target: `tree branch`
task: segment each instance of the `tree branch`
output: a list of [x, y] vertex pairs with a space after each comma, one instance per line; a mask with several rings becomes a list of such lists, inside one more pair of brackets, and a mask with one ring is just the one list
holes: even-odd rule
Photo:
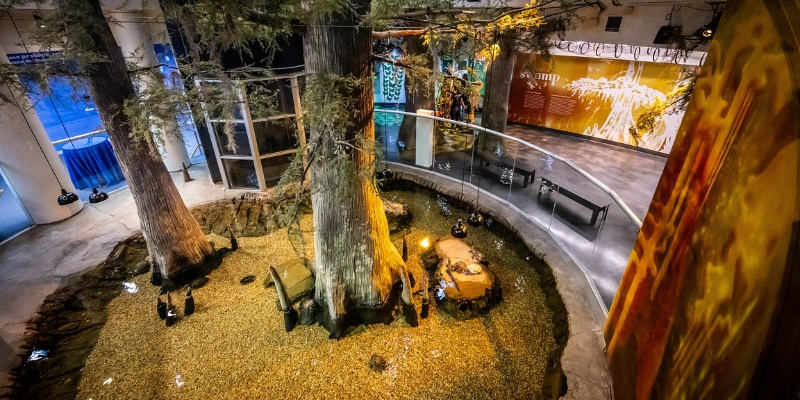
[[404, 63], [401, 61], [399, 61], [384, 57], [383, 56], [373, 55], [372, 58], [375, 61], [385, 62], [388, 63], [405, 68], [411, 69], [418, 68], [415, 66]]
[[426, 31], [426, 29], [406, 29], [404, 30], [380, 31], [375, 31], [372, 33], [373, 37], [373, 41], [381, 40], [390, 38], [395, 37], [416, 36], [424, 34]]
[[378, 17], [379, 20], [383, 20], [402, 19], [416, 17], [423, 17], [428, 15], [451, 14], [457, 14], [467, 12], [463, 9], [441, 9], [439, 10], [424, 10], [399, 14]]

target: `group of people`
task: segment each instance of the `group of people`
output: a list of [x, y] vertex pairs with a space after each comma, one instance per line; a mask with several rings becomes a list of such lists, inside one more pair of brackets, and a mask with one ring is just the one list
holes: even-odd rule
[[468, 98], [461, 95], [460, 91], [453, 90], [450, 95], [451, 99], [450, 108], [450, 119], [457, 121], [462, 121], [465, 116], [468, 120], [471, 113], [471, 105]]

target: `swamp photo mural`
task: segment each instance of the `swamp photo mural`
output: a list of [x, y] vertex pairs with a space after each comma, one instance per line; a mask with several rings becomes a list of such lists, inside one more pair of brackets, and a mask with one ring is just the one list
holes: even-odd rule
[[797, 398], [799, 351], [798, 289], [800, 270], [798, 259], [798, 125], [800, 61], [798, 36], [800, 1], [763, 2], [758, 0], [727, 1], [724, 15], [699, 76], [696, 87], [608, 317], [605, 334], [616, 399]]
[[663, 63], [566, 56], [551, 56], [548, 61], [537, 55], [520, 55], [514, 68], [509, 99], [509, 121], [561, 130], [639, 147], [669, 154], [684, 113], [678, 110], [659, 115], [652, 130], [641, 135], [632, 135], [629, 129], [636, 125], [636, 117], [643, 112], [645, 107], [658, 100], [664, 100], [677, 88], [684, 84], [694, 67]]

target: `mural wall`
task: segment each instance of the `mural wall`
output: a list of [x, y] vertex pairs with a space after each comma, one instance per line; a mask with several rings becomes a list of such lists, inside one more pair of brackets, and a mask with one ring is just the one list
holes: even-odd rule
[[798, 164], [800, 45], [800, 0], [729, 0], [725, 12], [655, 194], [608, 317], [605, 334], [616, 399], [675, 399], [798, 398], [800, 392], [800, 251], [797, 240], [800, 223], [800, 205], [798, 199]]
[[[374, 62], [373, 79], [374, 101], [377, 103], [405, 103], [405, 90], [404, 86], [405, 80], [405, 73], [403, 67], [384, 62]], [[389, 58], [396, 60], [402, 57], [401, 53], [395, 49], [390, 53]]]
[[675, 135], [683, 117], [682, 113], [666, 114], [657, 121], [655, 129], [638, 137], [631, 134], [629, 128], [635, 125], [635, 119], [645, 106], [657, 99], [665, 99], [667, 94], [683, 82], [686, 70], [673, 64], [560, 56], [552, 56], [549, 63], [537, 55], [520, 55], [515, 66], [509, 101], [509, 121], [541, 126], [581, 134], [668, 153], [673, 145]]

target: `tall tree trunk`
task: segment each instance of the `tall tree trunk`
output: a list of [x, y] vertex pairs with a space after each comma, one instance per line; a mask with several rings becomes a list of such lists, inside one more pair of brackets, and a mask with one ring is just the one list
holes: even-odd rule
[[497, 43], [500, 48], [500, 53], [496, 59], [492, 61], [487, 71], [486, 80], [486, 87], [484, 91], [483, 108], [481, 125], [482, 127], [504, 133], [506, 127], [508, 114], [508, 105], [511, 81], [516, 58], [515, 45], [515, 40], [512, 36], [504, 37], [499, 38]]
[[[405, 83], [405, 90], [406, 98], [405, 111], [413, 113], [420, 109], [434, 110], [433, 87], [426, 82], [414, 82], [406, 76]], [[416, 146], [416, 118], [408, 116], [403, 116], [398, 135], [398, 140], [404, 142], [406, 149], [414, 149]], [[428, 66], [432, 71], [433, 67], [433, 59], [429, 53], [427, 46], [423, 46], [423, 41], [421, 36], [406, 36], [406, 51], [408, 55], [423, 54], [427, 54]]]
[[76, 10], [84, 10], [83, 18], [67, 22], [67, 36], [71, 28], [87, 33], [83, 45], [104, 59], [90, 66], [84, 66], [85, 75], [91, 94], [134, 198], [142, 229], [153, 264], [154, 276], [167, 278], [174, 281], [191, 275], [193, 268], [207, 262], [213, 251], [196, 221], [188, 211], [171, 177], [153, 144], [134, 143], [130, 137], [129, 120], [121, 110], [125, 100], [135, 98], [135, 91], [126, 67], [125, 59], [111, 32], [98, 0], [62, 0], [57, 4], [66, 15], [73, 15]]
[[[334, 137], [320, 137], [320, 130], [310, 127], [310, 143], [317, 143], [316, 155], [311, 168], [316, 282], [316, 300], [324, 309], [320, 321], [331, 333], [331, 338], [339, 338], [349, 324], [384, 322], [391, 317], [392, 308], [396, 305], [400, 272], [403, 262], [400, 255], [389, 239], [388, 225], [382, 204], [372, 180], [374, 175], [374, 156], [356, 149], [350, 152], [350, 162], [330, 162], [334, 157]], [[330, 118], [348, 118], [352, 124], [348, 128], [345, 139], [354, 139], [359, 132], [369, 140], [374, 140], [373, 97], [371, 74], [371, 56], [372, 36], [370, 28], [350, 28], [358, 24], [358, 16], [348, 10], [345, 15], [341, 14], [311, 22], [305, 35], [304, 51], [307, 72], [319, 75], [332, 74], [344, 77], [351, 76], [361, 80], [362, 84], [348, 94], [355, 100], [355, 109], [347, 115], [331, 115]], [[365, 14], [369, 7], [369, 0], [357, 0], [352, 2], [357, 13]]]

